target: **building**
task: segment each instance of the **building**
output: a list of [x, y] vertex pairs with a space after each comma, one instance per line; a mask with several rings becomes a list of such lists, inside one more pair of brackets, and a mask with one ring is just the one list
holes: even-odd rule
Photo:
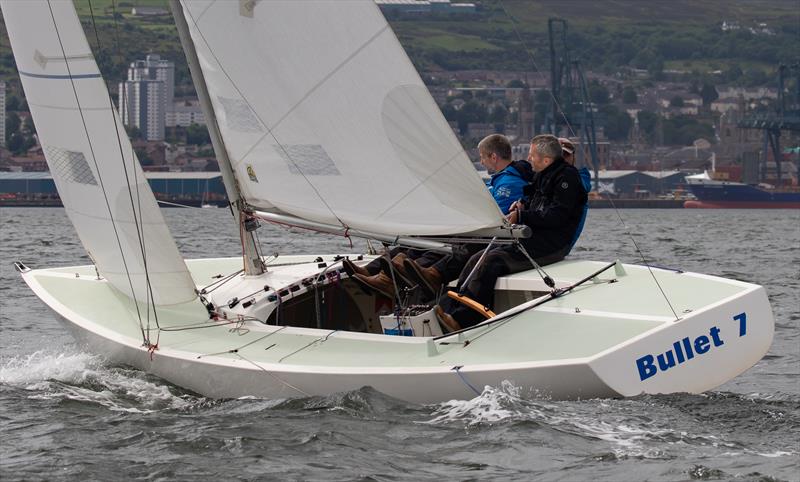
[[591, 171], [593, 184], [597, 186], [597, 192], [627, 198], [646, 198], [651, 196], [656, 185], [660, 181], [652, 176], [640, 171], [630, 170], [601, 170], [595, 178], [595, 172]]
[[146, 60], [138, 60], [130, 64], [128, 71], [128, 79], [124, 82], [119, 84], [119, 96], [120, 112], [125, 126], [133, 126], [139, 129], [144, 139], [149, 140], [163, 140], [166, 121], [167, 111], [173, 109], [174, 95], [174, 62], [163, 60], [157, 55], [147, 55]]
[[165, 123], [166, 127], [187, 127], [192, 124], [205, 125], [205, 118], [198, 99], [182, 99], [174, 102], [172, 109], [167, 111]]
[[385, 14], [397, 13], [404, 14], [473, 14], [477, 11], [475, 3], [453, 3], [449, 0], [375, 0], [375, 2]]
[[[223, 202], [226, 198], [225, 190], [220, 172], [144, 172], [146, 177], [155, 196], [159, 200], [196, 205], [203, 201]], [[13, 194], [16, 199], [28, 199], [57, 198], [58, 194], [53, 178], [49, 172], [0, 172], [0, 193]]]
[[5, 123], [6, 105], [5, 101], [6, 95], [6, 87], [4, 82], [0, 81], [0, 147], [6, 147], [5, 130]]
[[136, 16], [144, 16], [148, 17], [159, 16], [164, 16], [169, 15], [169, 11], [165, 8], [144, 6], [134, 6], [131, 10], [131, 15]]

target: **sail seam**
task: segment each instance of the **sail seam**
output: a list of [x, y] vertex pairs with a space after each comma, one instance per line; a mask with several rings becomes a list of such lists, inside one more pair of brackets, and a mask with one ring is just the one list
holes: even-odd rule
[[33, 78], [38, 78], [54, 80], [75, 80], [84, 79], [101, 78], [101, 73], [93, 74], [69, 74], [65, 75], [51, 74], [37, 74], [23, 71], [19, 69], [18, 74]]

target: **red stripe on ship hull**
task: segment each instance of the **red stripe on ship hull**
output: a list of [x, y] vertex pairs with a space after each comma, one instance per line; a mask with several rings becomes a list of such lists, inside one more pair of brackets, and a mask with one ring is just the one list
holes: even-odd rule
[[684, 203], [684, 208], [696, 208], [719, 209], [800, 209], [800, 202], [747, 202], [725, 201], [701, 201], [689, 200]]

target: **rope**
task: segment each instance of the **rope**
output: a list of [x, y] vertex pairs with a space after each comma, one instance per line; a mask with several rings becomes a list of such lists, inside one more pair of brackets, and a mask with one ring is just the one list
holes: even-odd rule
[[272, 377], [279, 382], [284, 385], [302, 394], [307, 397], [311, 397], [312, 395], [297, 387], [283, 380], [276, 375], [268, 371], [258, 364], [241, 355], [237, 351], [236, 356], [245, 361], [251, 364], [268, 375]]
[[284, 326], [252, 341], [238, 347], [220, 352], [218, 352], [202, 355], [198, 355], [196, 359], [199, 359], [210, 356], [216, 356], [226, 354], [236, 354], [240, 350], [256, 343], [285, 329], [286, 327]]
[[468, 386], [477, 396], [481, 396], [481, 392], [479, 391], [471, 384], [469, 382], [460, 371], [460, 369], [464, 367], [462, 366], [455, 366], [451, 369], [454, 370], [464, 384]]
[[314, 340], [302, 347], [286, 355], [277, 361], [280, 362], [291, 356], [319, 342], [324, 342], [328, 340], [328, 338], [339, 330], [333, 330], [325, 336], [318, 338]]
[[[606, 192], [606, 197], [610, 202], [621, 223], [626, 229], [629, 236], [634, 245], [637, 252], [640, 256], [650, 272], [659, 290], [666, 301], [676, 320], [680, 319], [663, 289], [653, 273], [643, 254], [624, 221], [610, 194]], [[511, 20], [512, 28], [517, 36], [525, 51], [528, 55], [536, 73], [544, 80], [546, 80], [535, 61], [532, 51], [528, 48], [521, 35], [515, 25], [514, 18], [509, 14], [504, 5], [502, 0], [498, 0], [499, 5], [507, 17]], [[569, 131], [572, 136], [576, 137], [575, 132], [565, 113], [552, 92], [548, 90], [551, 98]]]
[[[135, 203], [131, 185], [131, 181], [128, 175], [128, 170], [126, 165], [123, 147], [116, 115], [114, 115], [113, 103], [109, 94], [108, 97], [110, 110], [118, 143], [118, 146], [130, 202], [133, 217], [142, 256], [142, 262], [145, 276], [146, 294], [147, 321], [148, 337], [150, 329], [150, 311], [152, 307], [156, 328], [160, 328], [157, 311], [155, 306], [153, 290], [149, 274], [147, 254], [144, 231], [144, 222], [140, 221], [139, 214], [142, 210], [141, 205], [141, 196], [138, 187], [136, 190], [136, 199]], [[102, 54], [102, 47], [99, 37], [91, 0], [88, 1], [89, 5], [93, 28], [96, 39], [98, 52]], [[135, 153], [131, 152], [133, 161], [131, 165], [133, 173], [133, 181], [135, 186], [138, 186], [136, 163]], [[123, 102], [125, 99], [125, 89], [123, 89]], [[111, 5], [115, 10], [115, 4]]]
[[675, 317], [676, 321], [680, 320], [680, 319], [673, 306], [654, 274], [651, 267], [637, 243], [630, 230], [622, 218], [620, 213], [612, 201], [612, 205], [621, 223], [625, 229], [635, 248], [642, 259], [643, 263], [647, 268], [650, 274], [669, 307]]

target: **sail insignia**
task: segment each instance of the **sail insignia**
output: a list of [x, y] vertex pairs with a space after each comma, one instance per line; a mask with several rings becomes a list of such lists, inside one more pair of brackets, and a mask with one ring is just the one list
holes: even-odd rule
[[256, 116], [248, 105], [244, 100], [233, 98], [218, 97], [218, 100], [223, 109], [225, 122], [230, 129], [243, 133], [263, 133], [264, 129]]
[[68, 181], [80, 184], [84, 184], [98, 186], [97, 181], [83, 153], [49, 146], [44, 146], [45, 153], [47, 159], [51, 159], [51, 168], [59, 176]]
[[249, 18], [253, 18], [254, 14], [254, 9], [259, 0], [239, 0], [239, 12], [241, 16]]
[[335, 176], [341, 175], [334, 162], [325, 150], [321, 145], [315, 145], [303, 144], [301, 145], [276, 145], [272, 147], [275, 149], [288, 166], [289, 172], [296, 175]]

